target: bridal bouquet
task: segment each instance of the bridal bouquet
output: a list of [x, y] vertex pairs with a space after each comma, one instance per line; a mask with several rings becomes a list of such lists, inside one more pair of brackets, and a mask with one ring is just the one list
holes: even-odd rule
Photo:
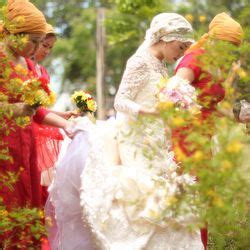
[[34, 108], [36, 108], [40, 106], [44, 106], [47, 107], [53, 105], [55, 101], [55, 93], [51, 90], [49, 85], [45, 79], [41, 78], [34, 78], [23, 82], [21, 89], [22, 95], [22, 101], [28, 104]]
[[180, 107], [186, 109], [190, 109], [197, 105], [196, 104], [196, 97], [195, 88], [190, 85], [188, 81], [181, 78], [182, 77], [175, 76], [169, 79], [162, 79], [159, 85], [160, 89], [158, 96], [159, 101], [158, 106], [159, 108], [163, 108], [167, 106], [175, 106]]
[[172, 127], [178, 127], [183, 126], [189, 121], [195, 118], [195, 117], [200, 111], [200, 106], [197, 104], [195, 88], [189, 84], [189, 82], [177, 76], [175, 76], [169, 79], [162, 79], [159, 84], [158, 102], [156, 107], [160, 114], [163, 119]]
[[89, 94], [83, 91], [75, 91], [71, 97], [72, 102], [75, 103], [75, 104], [81, 113], [94, 113], [97, 109], [97, 105], [92, 96]]

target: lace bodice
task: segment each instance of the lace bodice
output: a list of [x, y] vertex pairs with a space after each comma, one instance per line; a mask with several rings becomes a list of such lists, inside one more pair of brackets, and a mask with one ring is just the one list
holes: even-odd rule
[[115, 109], [120, 112], [130, 115], [137, 115], [140, 108], [141, 107], [149, 108], [153, 107], [156, 103], [157, 84], [161, 78], [167, 76], [167, 69], [163, 63], [147, 51], [143, 51], [135, 54], [128, 60], [125, 71], [123, 75], [121, 83], [115, 99]]

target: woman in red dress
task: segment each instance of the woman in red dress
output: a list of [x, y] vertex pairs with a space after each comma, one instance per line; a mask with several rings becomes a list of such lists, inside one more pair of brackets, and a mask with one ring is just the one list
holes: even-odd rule
[[[51, 170], [58, 158], [60, 150], [62, 140], [64, 139], [62, 134], [58, 128], [63, 128], [62, 124], [72, 116], [77, 116], [76, 112], [72, 111], [61, 112], [48, 109], [42, 107], [38, 109], [37, 113], [44, 113], [44, 120], [35, 119], [34, 127], [36, 132], [36, 143], [38, 155], [38, 165], [40, 170], [45, 171], [42, 177], [42, 185], [48, 186], [52, 180], [52, 172]], [[56, 41], [56, 35], [53, 28], [50, 24], [46, 24], [46, 34], [35, 53], [32, 57], [32, 60], [26, 57], [26, 60], [28, 67], [33, 73], [37, 78], [40, 78], [47, 86], [50, 82], [50, 77], [45, 67], [39, 64], [41, 62], [48, 56]]]
[[[6, 174], [7, 170], [13, 173], [20, 173], [17, 181], [13, 186], [13, 191], [6, 187], [0, 188], [0, 195], [3, 199], [4, 205], [9, 209], [16, 207], [22, 207], [26, 206], [37, 207], [42, 207], [42, 195], [40, 183], [40, 173], [37, 164], [37, 151], [36, 153], [34, 131], [32, 123], [24, 128], [18, 126], [14, 126], [14, 132], [12, 129], [7, 136], [5, 130], [1, 131], [3, 142], [7, 143], [10, 155], [13, 159], [13, 161], [0, 160], [0, 174]], [[37, 48], [45, 33], [46, 29], [46, 21], [42, 13], [32, 4], [26, 0], [22, 1], [9, 0], [7, 6], [7, 18], [9, 23], [3, 25], [1, 34], [4, 36], [4, 41], [3, 48], [1, 52], [2, 66], [7, 67], [11, 70], [8, 81], [21, 79], [22, 81], [30, 79], [32, 77], [32, 72], [28, 70], [24, 57], [28, 57], [32, 55]], [[28, 115], [31, 116], [36, 112], [31, 107], [21, 102], [21, 95], [15, 95], [9, 91], [7, 86], [1, 86], [1, 92], [8, 96], [8, 106], [11, 106], [14, 111], [13, 116], [15, 117]], [[17, 37], [24, 34], [28, 41], [21, 47], [14, 46], [11, 40], [15, 35]], [[21, 73], [16, 70], [17, 65], [22, 67], [27, 72]], [[43, 119], [43, 113], [35, 115], [41, 120]], [[18, 24], [17, 20], [23, 18], [22, 22]], [[6, 119], [7, 125], [12, 122]], [[2, 78], [7, 77], [2, 75]]]
[[[202, 63], [199, 62], [199, 56], [205, 54], [206, 52], [203, 46], [207, 42], [209, 42], [209, 38], [226, 41], [238, 46], [242, 41], [243, 35], [243, 31], [239, 23], [234, 20], [225, 13], [217, 14], [209, 25], [209, 32], [202, 37], [198, 42], [191, 47], [179, 63], [175, 71], [175, 75], [180, 77], [189, 81], [191, 85], [197, 89], [198, 95], [198, 103], [201, 107], [201, 114], [200, 118], [201, 126], [207, 126], [209, 123], [209, 129], [213, 127], [212, 115], [216, 114], [217, 108], [217, 104], [222, 101], [225, 95], [225, 91], [220, 82], [216, 82], [213, 76], [203, 68]], [[196, 152], [194, 148], [190, 149], [190, 144], [187, 138], [187, 134], [192, 131], [192, 124], [188, 127], [175, 129], [172, 134], [174, 151], [178, 147], [185, 155], [189, 156]], [[207, 229], [201, 229], [201, 236], [204, 247], [206, 250], [207, 244]], [[213, 135], [213, 131], [207, 131], [208, 140]], [[178, 160], [178, 154], [177, 156], [177, 162]]]
[[[8, 98], [8, 102], [0, 102], [0, 111], [4, 116], [3, 123], [0, 130], [0, 150], [4, 150], [8, 147], [10, 156], [12, 160], [0, 159], [0, 176], [2, 177], [9, 173], [18, 175], [17, 181], [12, 185], [12, 189], [6, 186], [2, 178], [0, 190], [1, 206], [5, 206], [8, 211], [18, 208], [43, 208], [44, 204], [43, 190], [40, 184], [41, 180], [41, 173], [39, 165], [39, 159], [36, 144], [36, 135], [35, 122], [42, 123], [49, 115], [48, 111], [41, 108], [36, 111], [31, 107], [21, 101], [21, 93], [15, 90], [13, 84], [17, 83], [21, 84], [24, 81], [37, 77], [27, 64], [24, 58], [33, 56], [46, 32], [46, 21], [42, 13], [32, 4], [26, 0], [9, 0], [7, 4], [6, 13], [6, 22], [2, 22], [0, 26], [0, 34], [3, 39], [0, 50], [0, 93]], [[20, 232], [18, 228], [16, 232], [12, 233], [8, 231], [1, 232], [0, 241], [0, 249], [6, 241], [11, 239], [11, 244], [15, 245], [20, 242], [19, 235]], [[22, 127], [15, 125], [14, 118], [28, 116], [31, 118], [31, 122], [28, 126]], [[56, 121], [58, 126], [62, 128], [67, 125], [67, 120], [61, 118]], [[40, 242], [35, 240], [33, 246], [40, 247]], [[8, 116], [8, 110], [13, 111], [12, 116]]]

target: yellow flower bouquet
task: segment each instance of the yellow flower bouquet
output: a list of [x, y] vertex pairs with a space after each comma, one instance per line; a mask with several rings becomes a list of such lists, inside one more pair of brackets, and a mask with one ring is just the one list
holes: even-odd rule
[[75, 104], [81, 113], [94, 113], [97, 109], [97, 105], [92, 96], [89, 94], [83, 91], [75, 91], [71, 97], [72, 102]]
[[50, 88], [49, 84], [41, 79], [34, 78], [28, 80], [24, 82], [21, 91], [22, 89], [22, 101], [23, 101], [33, 107], [36, 108], [40, 106], [48, 107], [54, 104], [56, 98], [55, 94]]

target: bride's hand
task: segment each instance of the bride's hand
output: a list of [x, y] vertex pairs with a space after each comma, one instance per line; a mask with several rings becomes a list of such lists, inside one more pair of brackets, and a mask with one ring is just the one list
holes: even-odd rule
[[71, 121], [67, 121], [65, 124], [65, 127], [64, 125], [63, 129], [67, 136], [71, 139], [73, 139], [75, 134], [72, 130], [72, 122]]
[[78, 119], [72, 120], [66, 120], [65, 126], [63, 128], [67, 136], [71, 139], [73, 139], [77, 133], [83, 131], [88, 131], [93, 125], [93, 121], [92, 123], [88, 117], [82, 117], [79, 121]]
[[62, 112], [62, 115], [61, 115], [64, 119], [68, 119], [67, 120], [71, 118], [75, 118], [81, 116], [81, 114], [78, 110], [74, 110], [72, 111], [68, 111]]
[[155, 116], [158, 116], [159, 115], [159, 111], [156, 110], [156, 108], [141, 108], [139, 111], [139, 115]]

